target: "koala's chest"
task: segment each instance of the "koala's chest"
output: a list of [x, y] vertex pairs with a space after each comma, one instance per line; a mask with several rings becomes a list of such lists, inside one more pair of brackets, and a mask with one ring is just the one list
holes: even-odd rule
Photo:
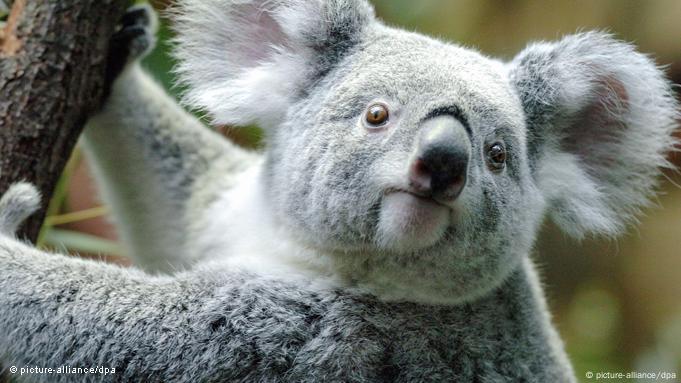
[[[239, 355], [239, 359], [231, 359], [234, 365], [222, 371], [229, 371], [231, 381], [331, 382], [420, 382], [475, 381], [476, 377], [487, 377], [493, 381], [546, 381], [537, 378], [555, 372], [549, 350], [539, 350], [540, 345], [532, 335], [522, 330], [506, 328], [482, 319], [481, 314], [472, 311], [436, 308], [409, 304], [397, 305], [353, 299], [327, 301], [323, 298], [305, 302], [299, 298], [276, 306], [266, 307], [254, 302], [245, 310], [241, 305], [241, 316], [222, 321], [220, 331], [225, 343], [220, 348], [232, 355]], [[517, 353], [518, 347], [526, 347], [533, 353]]]
[[[321, 322], [313, 339], [302, 347], [292, 368], [294, 380], [308, 376], [319, 377], [310, 381], [331, 381], [416, 382], [474, 381], [477, 377], [485, 376], [517, 381], [517, 372], [509, 368], [509, 351], [514, 349], [512, 335], [493, 334], [484, 329], [464, 325], [466, 321], [458, 318], [432, 316], [428, 313], [387, 311], [376, 315], [357, 313], [330, 318]], [[484, 345], [491, 338], [495, 338], [496, 347], [491, 348]], [[526, 366], [533, 363], [517, 360], [521, 364]]]

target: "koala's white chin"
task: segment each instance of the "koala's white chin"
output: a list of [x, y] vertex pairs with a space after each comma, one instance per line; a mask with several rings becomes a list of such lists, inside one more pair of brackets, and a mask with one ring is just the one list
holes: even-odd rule
[[394, 192], [385, 195], [382, 202], [376, 240], [378, 246], [384, 249], [393, 251], [406, 252], [427, 247], [432, 245], [442, 238], [450, 222], [450, 209], [427, 198], [422, 198], [406, 192]]

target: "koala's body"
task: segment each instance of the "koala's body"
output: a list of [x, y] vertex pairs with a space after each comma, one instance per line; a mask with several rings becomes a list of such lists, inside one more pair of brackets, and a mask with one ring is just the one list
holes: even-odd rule
[[[206, 110], [215, 123], [260, 124], [267, 133], [265, 153], [245, 151], [209, 130], [181, 109], [131, 60], [118, 64], [107, 106], [91, 120], [84, 139], [106, 202], [111, 204], [121, 237], [139, 267], [131, 269], [39, 251], [10, 237], [19, 222], [36, 204], [32, 189], [22, 184], [10, 190], [0, 203], [0, 342], [7, 365], [115, 367], [115, 375], [32, 375], [30, 379], [49, 381], [259, 381], [362, 382], [481, 381], [573, 382], [575, 377], [550, 319], [529, 255], [540, 223], [547, 214], [570, 234], [617, 234], [647, 200], [671, 146], [676, 106], [669, 84], [651, 60], [605, 34], [587, 33], [530, 46], [509, 63], [491, 59], [471, 50], [380, 24], [365, 0], [181, 0], [176, 16], [180, 76], [188, 86], [187, 103]], [[148, 44], [148, 10], [136, 9], [112, 45], [133, 56]]]

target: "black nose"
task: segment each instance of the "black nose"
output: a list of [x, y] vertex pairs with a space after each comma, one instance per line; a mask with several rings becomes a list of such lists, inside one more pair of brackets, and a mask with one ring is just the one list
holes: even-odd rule
[[437, 198], [452, 200], [459, 196], [465, 185], [471, 146], [470, 140], [463, 124], [455, 118], [450, 116], [440, 116], [428, 120], [423, 124], [417, 145], [416, 155], [410, 167], [409, 175], [411, 187], [420, 193], [424, 193]]

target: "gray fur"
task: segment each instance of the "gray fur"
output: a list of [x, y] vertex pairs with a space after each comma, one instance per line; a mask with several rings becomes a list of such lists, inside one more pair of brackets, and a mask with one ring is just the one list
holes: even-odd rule
[[[674, 143], [671, 135], [676, 126], [675, 119], [679, 117], [676, 101], [667, 80], [651, 59], [635, 51], [633, 46], [615, 40], [608, 34], [592, 32], [566, 37], [557, 44], [539, 43], [526, 48], [511, 64], [511, 78], [518, 88], [527, 116], [527, 127], [530, 138], [529, 144], [538, 183], [549, 203], [553, 205], [549, 210], [551, 216], [563, 229], [577, 237], [587, 233], [618, 234], [638, 214], [641, 207], [647, 204], [650, 191], [656, 186], [660, 167], [668, 166], [665, 156]], [[572, 188], [560, 188], [556, 183], [565, 183], [568, 178]], [[564, 169], [556, 173], [557, 162], [562, 162]]]
[[[364, 0], [181, 0], [175, 13], [180, 74], [190, 89], [184, 101], [207, 111], [216, 123], [260, 123], [268, 130], [264, 154], [246, 152], [219, 138], [173, 104], [134, 63], [116, 80], [107, 107], [91, 121], [85, 138], [107, 201], [111, 203], [123, 240], [144, 271], [40, 252], [6, 235], [0, 238], [0, 348], [7, 349], [5, 364], [115, 366], [116, 375], [89, 380], [134, 381], [392, 381], [571, 382], [576, 379], [550, 320], [529, 254], [544, 215], [551, 215], [567, 232], [579, 236], [587, 232], [614, 234], [645, 204], [670, 146], [675, 108], [667, 82], [652, 62], [628, 45], [599, 32], [570, 36], [557, 43], [533, 44], [508, 64], [455, 45], [382, 25]], [[471, 134], [466, 188], [457, 200], [423, 219], [406, 214], [414, 204], [406, 177], [422, 121], [444, 113], [463, 122]], [[377, 100], [391, 107], [391, 120], [380, 130], [372, 131], [361, 121], [366, 106]], [[486, 162], [486, 147], [502, 140], [508, 151], [507, 166], [492, 172]], [[14, 228], [17, 209], [3, 202], [0, 217]], [[83, 376], [34, 376], [43, 381], [83, 381]]]
[[232, 171], [251, 161], [247, 153], [202, 126], [200, 122], [176, 106], [174, 102], [154, 81], [144, 74], [138, 65], [134, 64], [122, 73], [112, 90], [112, 96], [102, 111], [92, 118], [84, 134], [84, 149], [89, 156], [96, 177], [102, 187], [103, 197], [114, 209], [119, 233], [128, 250], [139, 266], [148, 271], [170, 272], [190, 266], [195, 260], [182, 250], [191, 224], [187, 203], [197, 182], [217, 164]]
[[11, 236], [15, 234], [21, 224], [33, 213], [38, 209], [40, 202], [40, 194], [36, 188], [32, 185], [27, 183], [15, 183], [6, 191], [0, 200], [0, 233]]

